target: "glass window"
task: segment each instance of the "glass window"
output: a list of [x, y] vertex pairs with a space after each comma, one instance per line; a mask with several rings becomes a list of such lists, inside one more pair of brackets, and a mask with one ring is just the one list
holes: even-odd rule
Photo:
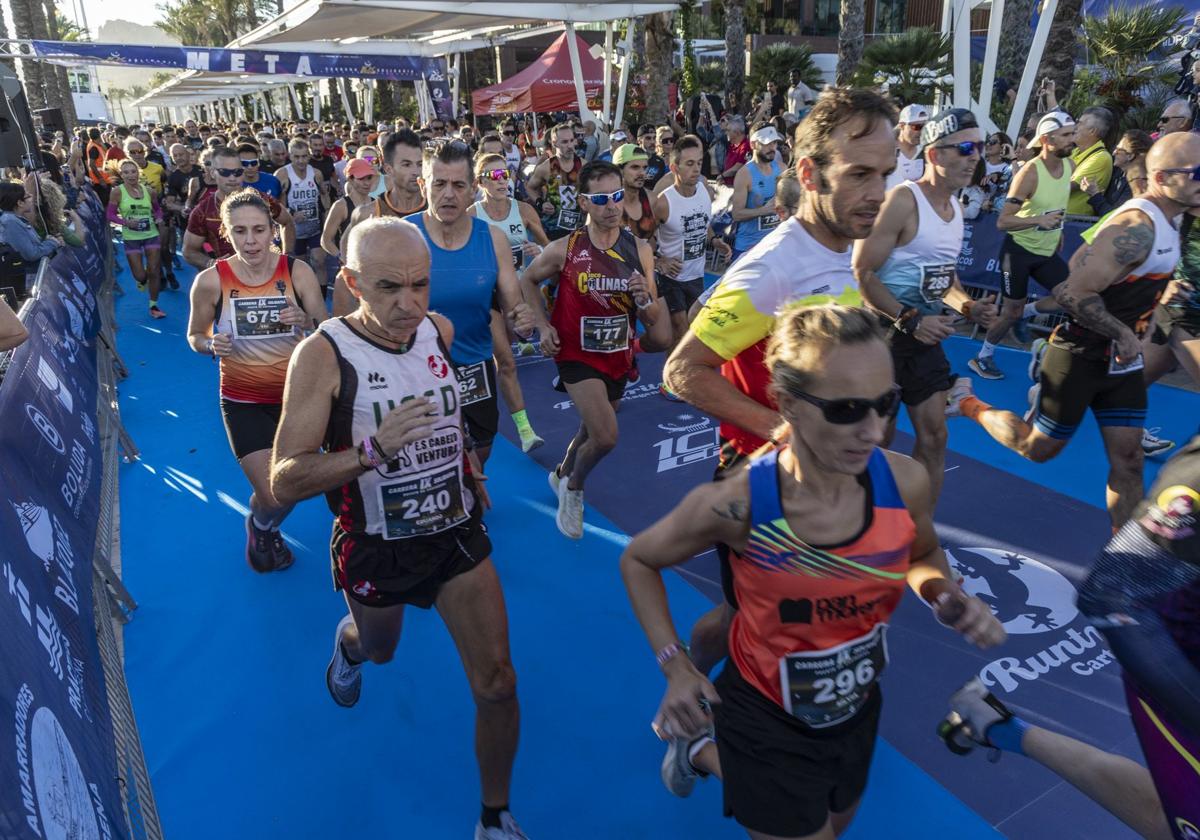
[[874, 34], [898, 33], [904, 30], [906, 14], [906, 0], [875, 0], [874, 12]]
[[840, 30], [840, 0], [814, 0], [812, 21], [805, 34], [829, 36], [836, 36]]
[[70, 90], [74, 93], [78, 93], [83, 94], [92, 92], [91, 86], [90, 75], [86, 72], [73, 72], [69, 71], [68, 73]]

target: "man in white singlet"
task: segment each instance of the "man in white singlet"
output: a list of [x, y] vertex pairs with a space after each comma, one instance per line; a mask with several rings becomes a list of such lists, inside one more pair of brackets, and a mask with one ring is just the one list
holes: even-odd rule
[[321, 245], [323, 218], [329, 207], [329, 201], [322, 174], [309, 164], [310, 150], [306, 141], [297, 138], [289, 144], [290, 163], [275, 172], [281, 187], [281, 197], [292, 217], [295, 228], [295, 243], [292, 255], [307, 262], [313, 270], [324, 289], [326, 284], [325, 255]]

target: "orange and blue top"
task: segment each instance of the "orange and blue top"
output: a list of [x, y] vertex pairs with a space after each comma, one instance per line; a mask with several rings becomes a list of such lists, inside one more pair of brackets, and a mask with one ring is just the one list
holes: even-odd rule
[[916, 530], [883, 451], [876, 448], [859, 480], [866, 492], [865, 524], [858, 535], [844, 544], [818, 547], [804, 542], [793, 531], [784, 514], [779, 487], [778, 449], [752, 459], [748, 469], [751, 527], [745, 549], [729, 553], [738, 608], [731, 625], [729, 642], [730, 656], [745, 680], [782, 707], [781, 662], [788, 654], [829, 649], [862, 636], [889, 618], [902, 597]]

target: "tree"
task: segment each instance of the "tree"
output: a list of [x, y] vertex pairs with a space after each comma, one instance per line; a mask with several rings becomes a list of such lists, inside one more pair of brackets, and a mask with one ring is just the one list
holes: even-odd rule
[[[1157, 6], [1132, 6], [1121, 4], [1110, 8], [1103, 17], [1086, 17], [1083, 22], [1084, 43], [1094, 68], [1091, 75], [1081, 73], [1076, 82], [1077, 87], [1086, 88], [1068, 100], [1059, 99], [1068, 105], [1092, 105], [1097, 98], [1121, 118], [1129, 111], [1149, 104], [1161, 83], [1160, 72], [1151, 56], [1168, 43], [1182, 30], [1183, 9]], [[1150, 122], [1157, 118], [1160, 109], [1155, 109]], [[1091, 87], [1091, 95], [1085, 90]]]
[[837, 85], [848, 84], [862, 58], [865, 38], [865, 0], [841, 0], [839, 17], [838, 56], [835, 77]]
[[777, 82], [781, 88], [786, 85], [791, 71], [798, 71], [803, 82], [815, 90], [820, 90], [825, 82], [819, 69], [812, 60], [811, 48], [807, 45], [797, 45], [778, 43], [752, 53], [750, 73], [746, 78], [747, 85], [755, 92], [765, 91], [767, 82], [773, 80]]
[[656, 124], [666, 123], [669, 107], [667, 81], [672, 77], [674, 44], [673, 31], [673, 12], [663, 12], [647, 16], [645, 24], [645, 76], [651, 81], [647, 86], [646, 96], [645, 121]]
[[933, 103], [935, 92], [952, 93], [952, 86], [938, 81], [952, 73], [950, 39], [929, 28], [916, 27], [897, 34], [877, 39], [865, 48], [862, 60], [852, 80], [853, 85], [867, 87], [886, 84], [891, 97], [903, 104], [916, 103]]
[[1059, 0], [1047, 39], [1038, 73], [1039, 78], [1048, 77], [1056, 83], [1056, 96], [1061, 101], [1068, 96], [1074, 80], [1075, 60], [1078, 51], [1082, 21], [1082, 0]]
[[114, 110], [114, 117], [119, 110], [121, 123], [127, 123], [124, 107], [124, 103], [129, 97], [129, 91], [124, 88], [110, 86], [106, 94], [110, 104]]
[[[66, 67], [48, 64], [44, 69], [44, 74], [57, 90], [57, 95], [65, 124], [71, 126], [77, 123], [77, 115]], [[44, 8], [50, 40], [79, 40], [83, 30], [64, 16], [54, 5], [54, 0], [45, 0]]]
[[161, 27], [187, 45], [208, 46], [223, 46], [254, 28], [262, 17], [275, 14], [276, 5], [275, 0], [168, 0], [158, 6], [163, 15]]
[[727, 108], [732, 107], [731, 103], [736, 103], [739, 111], [745, 109], [745, 45], [746, 35], [745, 0], [726, 0], [724, 7], [725, 27], [725, 65], [724, 86]]
[[681, 99], [686, 99], [699, 91], [699, 79], [694, 47], [695, 20], [697, 15], [696, 0], [681, 0], [679, 20], [680, 28], [680, 35], [683, 41], [683, 62], [681, 79], [679, 87], [679, 95]]
[[1015, 87], [1022, 75], [1026, 59], [1029, 54], [1032, 40], [1032, 29], [1031, 22], [1034, 5], [1034, 0], [1005, 0], [1005, 4], [997, 55], [997, 76], [1008, 79]]
[[[40, 2], [33, 0], [10, 0], [10, 7], [16, 39], [37, 39], [46, 37], [46, 31], [44, 10]], [[48, 107], [46, 92], [47, 85], [43, 73], [43, 65], [39, 62], [22, 57], [20, 65], [27, 101], [32, 110]]]

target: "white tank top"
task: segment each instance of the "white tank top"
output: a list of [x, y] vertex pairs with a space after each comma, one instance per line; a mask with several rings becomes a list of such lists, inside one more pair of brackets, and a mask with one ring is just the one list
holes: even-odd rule
[[661, 193], [668, 203], [669, 208], [667, 221], [657, 227], [657, 233], [660, 255], [682, 261], [682, 267], [675, 279], [682, 282], [703, 278], [708, 229], [711, 217], [711, 200], [703, 182], [699, 182], [693, 196], [685, 197], [679, 194], [674, 184]]
[[303, 178], [298, 174], [293, 165], [289, 163], [287, 170], [289, 185], [288, 192], [285, 198], [287, 208], [295, 220], [296, 237], [301, 240], [321, 234], [319, 189], [315, 179], [315, 171], [311, 165], [307, 165]]
[[515, 199], [509, 198], [510, 208], [505, 219], [499, 221], [495, 220], [490, 216], [485, 208], [483, 200], [477, 201], [474, 206], [476, 216], [491, 226], [499, 230], [505, 235], [513, 255], [514, 267], [519, 270], [524, 264], [524, 254], [522, 246], [529, 238], [521, 216], [519, 202]]
[[897, 189], [907, 188], [914, 198], [918, 215], [918, 231], [911, 241], [895, 248], [879, 272], [880, 279], [905, 308], [915, 307], [928, 315], [941, 311], [941, 302], [951, 286], [962, 246], [964, 228], [961, 203], [951, 197], [952, 219], [947, 222], [936, 212], [920, 186], [912, 181], [905, 181]]
[[1125, 211], [1133, 209], [1143, 212], [1152, 220], [1155, 232], [1155, 239], [1149, 254], [1145, 260], [1129, 273], [1127, 279], [1157, 278], [1172, 275], [1181, 257], [1179, 238], [1179, 229], [1173, 220], [1167, 218], [1158, 206], [1145, 198], [1133, 198], [1126, 201], [1097, 228], [1097, 234], [1110, 222]]
[[388, 463], [327, 494], [328, 501], [343, 530], [395, 539], [420, 537], [447, 530], [467, 520], [475, 502], [464, 485], [463, 450], [458, 381], [434, 322], [428, 317], [419, 325], [410, 348], [402, 352], [383, 346], [358, 333], [343, 317], [324, 321], [318, 330], [335, 349], [341, 375], [341, 390], [332, 410], [325, 445], [329, 452], [355, 447], [363, 438], [375, 435], [383, 417], [393, 408], [419, 395], [433, 401], [432, 431], [427, 437], [409, 444]]

